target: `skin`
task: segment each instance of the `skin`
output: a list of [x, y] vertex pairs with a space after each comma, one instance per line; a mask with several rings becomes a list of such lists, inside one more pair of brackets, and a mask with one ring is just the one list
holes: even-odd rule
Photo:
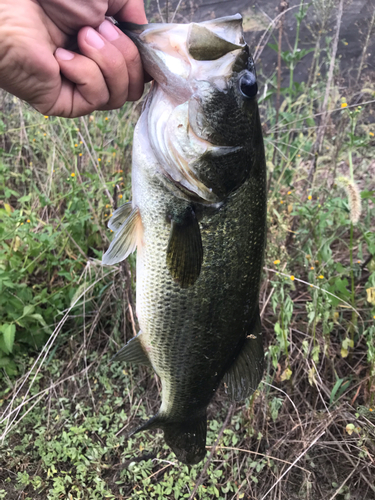
[[120, 22], [127, 21], [143, 24], [147, 22], [142, 0], [17, 0], [1, 0], [0, 5], [0, 87], [26, 101], [41, 113], [71, 118], [88, 114], [95, 110], [105, 110], [119, 108], [128, 100], [138, 100], [142, 95], [144, 83], [144, 74], [138, 50], [130, 39], [108, 21], [104, 16], [112, 16]]

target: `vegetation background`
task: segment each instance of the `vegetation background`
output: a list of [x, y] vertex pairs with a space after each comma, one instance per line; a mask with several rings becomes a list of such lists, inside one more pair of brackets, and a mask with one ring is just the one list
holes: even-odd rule
[[[73, 120], [42, 116], [5, 92], [0, 94], [0, 499], [195, 499], [375, 499], [375, 450], [375, 83], [374, 53], [375, 9], [372, 2], [345, 2], [341, 0], [274, 2], [273, 19], [248, 2], [240, 2], [247, 38], [257, 61], [260, 87], [259, 97], [269, 174], [268, 242], [260, 304], [266, 344], [266, 368], [264, 378], [254, 396], [234, 406], [221, 389], [209, 409], [207, 460], [193, 468], [181, 465], [165, 445], [161, 433], [142, 433], [127, 440], [126, 433], [158, 410], [160, 385], [156, 377], [146, 369], [109, 362], [110, 358], [138, 330], [134, 314], [135, 257], [117, 266], [103, 267], [100, 260], [112, 237], [106, 225], [116, 207], [130, 198], [132, 133], [141, 108], [139, 103]], [[146, 1], [150, 21], [174, 20], [181, 22], [233, 13], [237, 3], [171, 2]], [[355, 60], [338, 57], [353, 49], [341, 32], [355, 3], [365, 10], [355, 33]]]

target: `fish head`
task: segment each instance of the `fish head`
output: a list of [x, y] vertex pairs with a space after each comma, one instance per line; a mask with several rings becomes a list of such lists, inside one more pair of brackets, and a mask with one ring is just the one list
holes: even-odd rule
[[[243, 35], [241, 14], [198, 23], [180, 24], [157, 23], [144, 25], [137, 25], [125, 23], [119, 25], [137, 46], [141, 54], [144, 69], [162, 88], [169, 96], [173, 96], [178, 102], [184, 102], [195, 92], [199, 89], [199, 81], [215, 82], [216, 87], [225, 90], [233, 74], [250, 69], [254, 73], [254, 63], [248, 61], [250, 55]], [[256, 77], [246, 75], [243, 79], [242, 87], [246, 90]], [[133, 29], [128, 30], [127, 26]]]
[[259, 126], [259, 117], [256, 99], [258, 88], [254, 63], [243, 35], [242, 16], [236, 15], [198, 23], [182, 24], [152, 24], [132, 27], [131, 31], [124, 30], [136, 44], [140, 52], [144, 68], [155, 81], [147, 102], [147, 118], [143, 122], [141, 133], [143, 141], [149, 140], [163, 177], [177, 188], [177, 196], [200, 203], [219, 207], [228, 194], [239, 188], [245, 181], [251, 168], [254, 144], [263, 147]]

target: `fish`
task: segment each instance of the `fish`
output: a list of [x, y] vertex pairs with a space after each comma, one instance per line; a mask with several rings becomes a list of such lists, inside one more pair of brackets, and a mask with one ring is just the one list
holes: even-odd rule
[[207, 408], [222, 382], [231, 400], [240, 401], [254, 393], [262, 377], [264, 362], [263, 343], [259, 310], [259, 294], [266, 237], [266, 163], [257, 98], [258, 86], [254, 62], [244, 39], [241, 14], [197, 23], [172, 24], [119, 25], [138, 47], [145, 71], [154, 79], [134, 132], [132, 159], [132, 199], [114, 212], [108, 226], [116, 235], [103, 257], [103, 264], [112, 265], [121, 261], [136, 249], [136, 309], [140, 330], [115, 356], [114, 360], [153, 367], [161, 382], [161, 405], [158, 413], [131, 433], [154, 429], [163, 429], [165, 441], [180, 462], [192, 465], [199, 463], [206, 456]]

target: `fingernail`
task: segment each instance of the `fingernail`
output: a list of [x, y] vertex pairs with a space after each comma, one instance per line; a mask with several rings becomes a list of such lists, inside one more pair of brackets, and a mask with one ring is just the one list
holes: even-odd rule
[[55, 57], [63, 61], [67, 61], [73, 59], [75, 54], [74, 53], [69, 51], [62, 48], [57, 48], [57, 50], [55, 52]]
[[89, 45], [96, 49], [100, 49], [104, 46], [104, 42], [95, 30], [91, 28], [90, 27], [87, 31], [86, 37], [85, 39], [88, 44]]
[[103, 37], [107, 40], [111, 42], [119, 38], [119, 34], [112, 22], [106, 20], [99, 26], [98, 30]]

